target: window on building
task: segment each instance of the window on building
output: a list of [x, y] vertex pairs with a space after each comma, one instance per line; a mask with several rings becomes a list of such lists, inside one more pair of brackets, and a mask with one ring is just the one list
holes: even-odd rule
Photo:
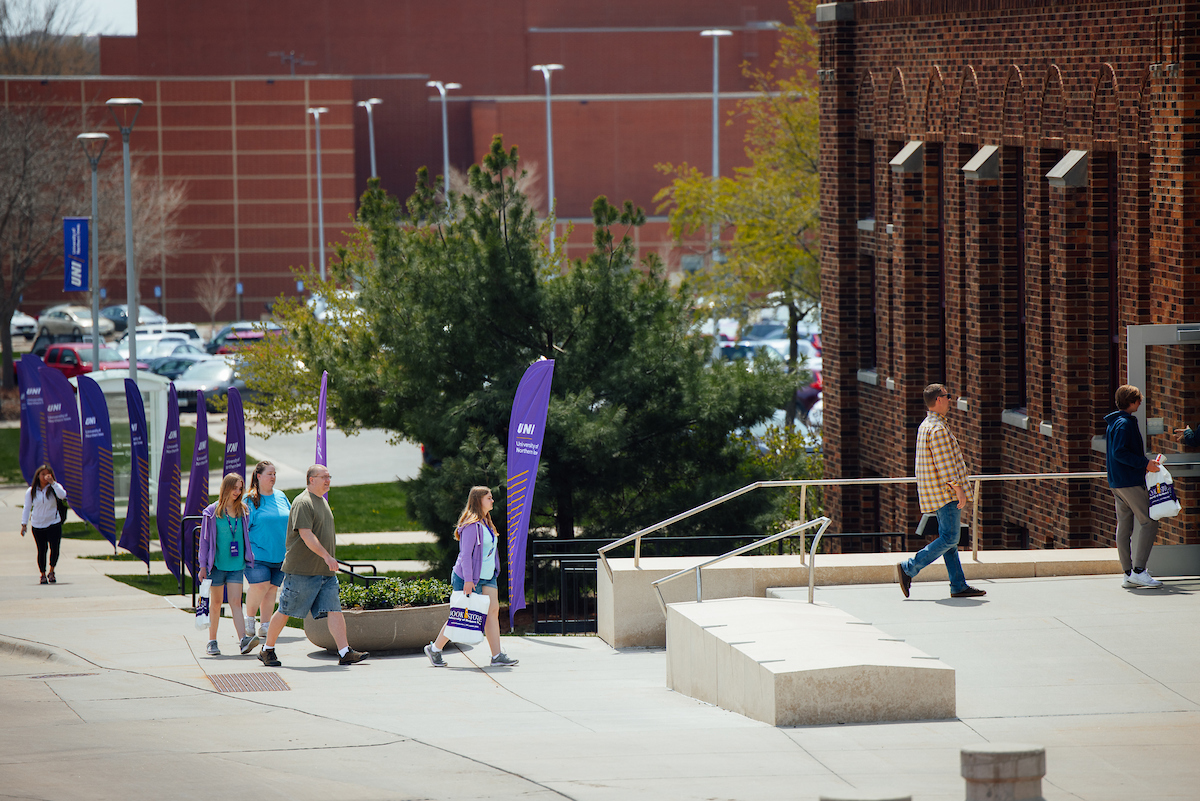
[[947, 383], [947, 373], [946, 322], [948, 310], [946, 256], [946, 236], [947, 214], [943, 151], [941, 143], [927, 143], [925, 151], [928, 165], [934, 184], [929, 193], [936, 200], [937, 227], [936, 238], [933, 244], [936, 251], [934, 255], [937, 268], [937, 293], [939, 306], [938, 325], [936, 332], [937, 342], [933, 353], [937, 362], [930, 367], [929, 375], [934, 382]]
[[1026, 230], [1024, 164], [1024, 148], [1004, 148], [1002, 163], [1005, 227], [1012, 232], [1012, 240], [1005, 248], [1003, 261], [1005, 278], [1004, 347], [1008, 352], [1003, 356], [1006, 368], [1005, 385], [1005, 407], [1011, 409], [1026, 409], [1028, 404], [1027, 334], [1026, 257]]
[[875, 144], [873, 139], [860, 139], [858, 143], [857, 157], [856, 161], [858, 169], [856, 178], [858, 210], [858, 219], [872, 219], [876, 218], [875, 163]]
[[1118, 216], [1119, 212], [1118, 193], [1118, 166], [1116, 153], [1097, 154], [1104, 159], [1104, 172], [1106, 179], [1104, 194], [1106, 203], [1107, 263], [1107, 328], [1106, 332], [1108, 375], [1108, 397], [1111, 401], [1119, 384], [1120, 327], [1118, 272], [1120, 229]]
[[[1037, 369], [1041, 387], [1041, 419], [1047, 421], [1053, 420], [1054, 386], [1054, 352], [1053, 309], [1054, 293], [1053, 289], [1050, 245], [1052, 225], [1050, 215], [1051, 202], [1050, 183], [1042, 178], [1037, 184], [1038, 206], [1043, 210], [1037, 230], [1040, 283], [1040, 298], [1038, 321], [1040, 340]], [[1063, 157], [1063, 151], [1058, 149], [1043, 149], [1040, 154], [1039, 175], [1044, 177]]]

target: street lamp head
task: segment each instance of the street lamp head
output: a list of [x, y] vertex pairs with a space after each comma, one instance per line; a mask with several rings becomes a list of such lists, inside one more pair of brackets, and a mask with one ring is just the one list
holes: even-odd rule
[[125, 133], [131, 130], [143, 105], [143, 101], [138, 98], [111, 98], [105, 102], [111, 112], [119, 128]]
[[93, 132], [78, 134], [77, 138], [87, 157], [91, 161], [98, 162], [106, 147], [110, 139], [109, 135], [105, 133]]
[[447, 90], [453, 90], [461, 88], [461, 84], [454, 82], [446, 83], [443, 87]]
[[358, 101], [356, 105], [370, 110], [375, 105], [381, 104], [383, 101], [379, 98], [371, 98], [364, 101]]
[[315, 118], [319, 118], [320, 115], [329, 111], [328, 107], [311, 107], [307, 109], [307, 112], [313, 114]]
[[563, 70], [564, 66], [560, 64], [538, 64], [540, 65], [535, 65], [530, 69], [533, 71], [540, 71], [544, 73], [552, 71]]
[[701, 32], [700, 35], [704, 37], [723, 37], [732, 35], [732, 31], [727, 29], [709, 29]]

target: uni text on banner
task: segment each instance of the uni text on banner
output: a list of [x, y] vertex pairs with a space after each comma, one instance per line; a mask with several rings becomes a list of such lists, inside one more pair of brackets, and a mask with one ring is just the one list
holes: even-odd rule
[[45, 442], [46, 458], [66, 490], [68, 502], [79, 514], [82, 494], [82, 447], [77, 406], [74, 389], [60, 371], [52, 367], [43, 367], [39, 370], [46, 423], [45, 430], [47, 438]]
[[181, 521], [180, 508], [181, 475], [180, 454], [181, 443], [177, 394], [173, 382], [168, 389], [167, 422], [160, 465], [156, 515], [156, 525], [164, 560], [169, 570], [178, 580], [182, 577], [179, 564], [181, 555], [180, 528]]
[[40, 358], [33, 354], [26, 354], [21, 357], [18, 367], [18, 379], [21, 408], [21, 420], [19, 454], [19, 463], [26, 484], [31, 483], [36, 470], [45, 462], [46, 455], [44, 450], [45, 430], [44, 404], [39, 373], [44, 364]]
[[245, 482], [246, 461], [245, 456], [245, 430], [243, 408], [240, 393], [236, 387], [229, 387], [227, 399], [228, 400], [224, 463], [222, 476], [235, 472]]
[[532, 364], [524, 373], [515, 395], [509, 424], [507, 462], [506, 499], [506, 522], [509, 588], [510, 628], [518, 610], [526, 608], [524, 585], [528, 530], [553, 376], [554, 360], [542, 359]]
[[[192, 463], [189, 476], [188, 492], [184, 508], [184, 516], [198, 516], [208, 504], [209, 470], [209, 440], [206, 415], [206, 403], [203, 391], [197, 391], [197, 416]], [[198, 574], [198, 568], [193, 564], [196, 553], [196, 534], [199, 527], [199, 523], [188, 523], [183, 533], [182, 545], [183, 553], [187, 555], [186, 563], [195, 578]]]
[[96, 528], [115, 548], [116, 542], [115, 517], [115, 489], [112, 456], [111, 422], [106, 400], [98, 384], [85, 374], [77, 377], [82, 423], [82, 493], [76, 512]]
[[149, 513], [149, 440], [143, 401], [137, 383], [127, 378], [125, 384], [131, 439], [131, 466], [130, 489], [127, 513], [118, 545], [136, 556], [149, 567], [150, 556], [149, 547], [150, 534]]

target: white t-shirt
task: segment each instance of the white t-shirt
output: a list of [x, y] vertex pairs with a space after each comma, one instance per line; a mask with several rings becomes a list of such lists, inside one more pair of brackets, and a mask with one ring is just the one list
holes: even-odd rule
[[480, 574], [480, 580], [495, 578], [496, 572], [497, 535], [485, 525], [479, 525], [478, 528], [481, 532], [480, 541], [482, 549], [482, 558]]
[[[22, 518], [22, 525], [28, 524], [40, 529], [48, 528], [62, 521], [58, 513], [56, 499], [43, 489], [38, 489], [35, 493], [31, 488], [26, 490]], [[67, 500], [64, 487], [59, 482], [54, 482], [50, 485], [58, 499]]]

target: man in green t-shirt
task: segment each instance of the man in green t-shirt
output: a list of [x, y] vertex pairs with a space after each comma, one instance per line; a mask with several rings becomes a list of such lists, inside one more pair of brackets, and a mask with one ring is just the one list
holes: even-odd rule
[[289, 617], [303, 618], [310, 613], [314, 619], [328, 618], [328, 627], [338, 649], [340, 665], [356, 664], [370, 655], [349, 648], [344, 615], [341, 610], [337, 570], [334, 518], [325, 496], [330, 488], [331, 474], [325, 465], [313, 465], [307, 470], [307, 489], [294, 499], [289, 517], [279, 607], [272, 617], [259, 659], [267, 666], [276, 667], [282, 665], [275, 653], [274, 645]]

